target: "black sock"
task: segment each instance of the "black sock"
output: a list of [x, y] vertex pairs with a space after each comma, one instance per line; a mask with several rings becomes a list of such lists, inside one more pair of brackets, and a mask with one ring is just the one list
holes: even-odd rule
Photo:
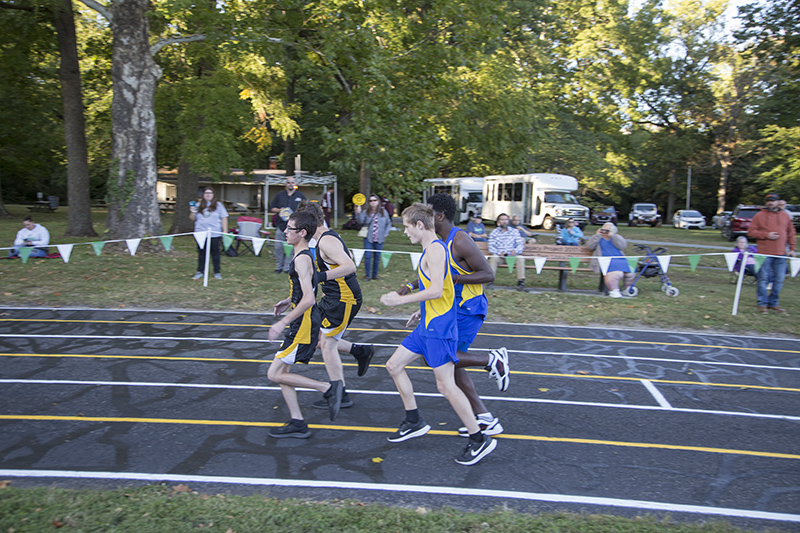
[[483, 432], [479, 431], [469, 436], [470, 440], [475, 442], [477, 443], [481, 443], [484, 441], [484, 437]]
[[364, 350], [362, 346], [357, 344], [352, 344], [351, 351], [350, 349], [350, 354], [357, 358], [358, 358], [364, 355]]
[[290, 420], [290, 424], [294, 426], [301, 427], [305, 427], [306, 425], [304, 419], [293, 419], [293, 418]]
[[418, 409], [415, 409], [411, 410], [406, 410], [406, 421], [407, 421], [412, 424], [419, 422], [419, 414]]

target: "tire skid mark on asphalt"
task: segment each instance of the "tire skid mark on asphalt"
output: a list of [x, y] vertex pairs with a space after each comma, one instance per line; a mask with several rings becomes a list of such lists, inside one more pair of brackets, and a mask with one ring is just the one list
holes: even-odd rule
[[[699, 344], [679, 342], [671, 342], [605, 338], [601, 339], [590, 339], [579, 337], [575, 337], [544, 335], [529, 335], [479, 332], [477, 336], [540, 340], [556, 340], [586, 342], [602, 342], [638, 345], [674, 346], [754, 351], [762, 352], [800, 354], [800, 350], [792, 350], [772, 348]], [[227, 328], [231, 327], [250, 328], [270, 328], [271, 324], [208, 323], [153, 321], [97, 320], [71, 319], [24, 319], [0, 318], [0, 322], [17, 322], [32, 323], [36, 322], [57, 323], [73, 323], [106, 324], [198, 326]], [[348, 327], [348, 331], [355, 332], [396, 333], [408, 334], [412, 331], [408, 329], [380, 328], [368, 328]]]
[[[218, 362], [271, 363], [273, 359], [241, 359], [202, 357], [203, 358], [164, 356], [109, 355], [95, 354], [22, 354], [0, 353], [0, 357], [63, 358], [116, 359], [145, 360], [162, 360], [188, 362]], [[729, 383], [717, 383], [693, 381], [654, 379], [647, 379], [653, 383], [712, 387], [735, 388], [743, 390], [749, 389], [786, 392], [800, 392], [800, 388], [782, 387]], [[510, 374], [520, 376], [524, 375], [546, 377], [554, 377], [572, 379], [593, 379], [597, 380], [641, 382], [644, 378], [633, 377], [553, 373], [516, 370], [511, 370]], [[426, 366], [409, 366], [405, 369], [414, 370], [431, 370]], [[466, 371], [483, 373], [484, 369], [472, 368], [467, 368]], [[318, 365], [324, 366], [324, 362], [312, 361], [307, 366]], [[356, 363], [343, 363], [343, 366], [355, 367]], [[371, 368], [385, 368], [385, 365], [370, 365]]]
[[[519, 435], [502, 433], [494, 437], [500, 439], [597, 445], [697, 452], [731, 455], [739, 455], [796, 460], [800, 460], [800, 455], [783, 453], [680, 445], [603, 440], [561, 437], [554, 437], [531, 435]], [[171, 424], [196, 425], [265, 427], [282, 427], [285, 422], [267, 422], [224, 420], [185, 419], [83, 416], [33, 415], [0, 415], [0, 420], [35, 422], [42, 421], [68, 421], [91, 422]], [[389, 428], [369, 426], [347, 426], [328, 424], [308, 424], [308, 428], [344, 431], [354, 431], [376, 433], [393, 433], [398, 430], [394, 427]], [[457, 436], [457, 431], [431, 429], [428, 435]]]

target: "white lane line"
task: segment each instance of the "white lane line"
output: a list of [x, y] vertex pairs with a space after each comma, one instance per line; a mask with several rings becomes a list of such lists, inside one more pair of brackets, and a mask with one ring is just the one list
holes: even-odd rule
[[[800, 367], [791, 367], [740, 363], [682, 359], [643, 357], [628, 355], [595, 354], [590, 353], [514, 350], [510, 349], [508, 354], [585, 357], [595, 359], [616, 359], [691, 365], [724, 366], [771, 370], [800, 371]], [[157, 340], [207, 342], [221, 342], [228, 343], [232, 342], [253, 343], [279, 343], [283, 340], [270, 341], [266, 339], [217, 338], [207, 337], [177, 337], [155, 336], [113, 336], [91, 335], [41, 335], [15, 334], [0, 334], [0, 338], [46, 339], [47, 338], [125, 340], [131, 339], [152, 341]], [[372, 343], [378, 347], [397, 348], [398, 344]], [[488, 352], [494, 348], [488, 349], [471, 347], [469, 352]]]
[[789, 522], [800, 522], [800, 515], [794, 514], [660, 502], [574, 495], [552, 494], [517, 491], [438, 486], [391, 484], [318, 480], [308, 480], [219, 476], [209, 476], [124, 472], [91, 472], [77, 471], [0, 469], [0, 476], [38, 478], [63, 478], [84, 479], [129, 480], [156, 482], [162, 481], [192, 483], [215, 483], [257, 486], [274, 486], [314, 488], [366, 490], [377, 491], [501, 498], [561, 503], [597, 505], [603, 506], [732, 517]]
[[672, 408], [671, 404], [669, 403], [663, 395], [650, 380], [641, 380], [642, 383], [647, 389], [655, 399], [662, 408], [671, 410]]
[[[645, 405], [620, 404], [585, 402], [528, 398], [515, 398], [492, 396], [480, 396], [484, 400], [502, 402], [529, 403], [574, 406], [675, 412], [680, 413], [725, 416], [735, 416], [765, 419], [793, 421], [800, 421], [800, 416], [709, 410], [693, 409]], [[58, 385], [111, 386], [167, 387], [182, 388], [194, 388], [246, 390], [279, 391], [279, 387], [271, 386], [255, 386], [185, 383], [132, 382], [66, 380], [19, 379], [0, 379], [0, 384], [35, 384]], [[363, 390], [347, 388], [348, 393], [375, 396], [400, 396], [397, 391]], [[442, 398], [441, 393], [427, 393], [415, 391], [415, 396]], [[314, 392], [313, 389], [299, 388], [296, 390]]]

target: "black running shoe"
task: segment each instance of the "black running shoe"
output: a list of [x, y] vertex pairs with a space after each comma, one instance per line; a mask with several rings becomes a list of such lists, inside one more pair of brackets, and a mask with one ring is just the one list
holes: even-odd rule
[[374, 350], [373, 345], [363, 345], [364, 353], [360, 357], [356, 357], [358, 365], [358, 369], [357, 374], [360, 377], [364, 375], [367, 371], [369, 367], [371, 361], [374, 354]]
[[[349, 396], [349, 394], [345, 387], [343, 393], [340, 408], [351, 408], [354, 404], [353, 400]], [[327, 409], [329, 408], [327, 399], [322, 399], [317, 401], [312, 404], [312, 407], [316, 409]]]
[[456, 457], [455, 461], [460, 464], [468, 466], [475, 464], [494, 450], [497, 444], [497, 441], [488, 436], [484, 436], [483, 442], [478, 443], [470, 439], [463, 453]]
[[269, 431], [269, 436], [275, 438], [293, 438], [306, 439], [310, 437], [311, 433], [306, 423], [304, 422], [299, 423], [294, 420], [290, 420], [289, 422], [279, 428], [275, 428]]
[[404, 420], [397, 431], [386, 439], [390, 442], [401, 442], [406, 440], [425, 435], [431, 428], [429, 424], [428, 426], [421, 417], [415, 425], [405, 420]]
[[341, 380], [337, 380], [330, 382], [330, 388], [323, 395], [327, 402], [331, 421], [335, 420], [338, 415], [341, 405], [343, 393], [343, 384]]

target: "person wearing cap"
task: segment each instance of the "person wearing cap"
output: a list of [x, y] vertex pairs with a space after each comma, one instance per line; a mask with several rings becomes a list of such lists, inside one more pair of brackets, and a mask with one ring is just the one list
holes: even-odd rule
[[[775, 193], [768, 193], [765, 198], [766, 206], [752, 218], [748, 233], [748, 237], [756, 239], [756, 244], [758, 253], [766, 256], [758, 272], [757, 297], [758, 312], [766, 314], [771, 310], [783, 314], [787, 311], [779, 306], [779, 299], [786, 273], [787, 265], [786, 256], [795, 257], [796, 251], [796, 232], [791, 220], [780, 208], [778, 204], [780, 197]], [[771, 281], [772, 286], [769, 292], [767, 286]]]
[[284, 253], [284, 243], [287, 242], [285, 233], [289, 216], [296, 211], [301, 201], [306, 199], [305, 195], [298, 191], [296, 180], [294, 176], [288, 176], [286, 179], [285, 189], [278, 192], [272, 201], [269, 206], [269, 212], [274, 214], [273, 220], [276, 228], [274, 245], [275, 267], [275, 273], [288, 273], [293, 255], [291, 252], [288, 256]]
[[518, 230], [526, 243], [530, 242], [535, 244], [537, 240], [534, 234], [530, 231], [522, 224], [519, 216], [514, 214], [511, 218], [509, 225], [510, 228]]
[[576, 246], [580, 246], [585, 238], [583, 233], [577, 223], [573, 218], [569, 218], [565, 227], [561, 229], [561, 240], [563, 245]]
[[477, 242], [486, 242], [488, 241], [486, 228], [482, 221], [481, 213], [478, 212], [473, 214], [472, 219], [467, 223], [466, 232]]

